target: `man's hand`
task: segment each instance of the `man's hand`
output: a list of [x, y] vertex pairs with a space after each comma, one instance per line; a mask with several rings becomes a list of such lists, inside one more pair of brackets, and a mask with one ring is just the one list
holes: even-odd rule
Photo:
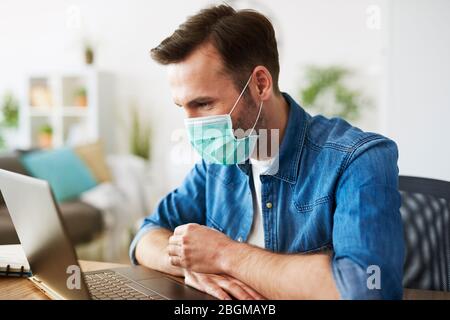
[[222, 274], [224, 270], [222, 255], [227, 247], [231, 245], [234, 241], [222, 233], [214, 229], [196, 224], [190, 223], [178, 227], [174, 230], [174, 234], [169, 238], [168, 253], [170, 257], [170, 263], [174, 266], [185, 268], [197, 272], [213, 274]]
[[240, 281], [229, 276], [225, 275], [206, 274], [193, 272], [191, 271], [185, 270], [185, 283], [188, 285], [222, 300], [229, 300], [233, 297], [240, 300], [261, 300], [265, 298], [251, 288]]

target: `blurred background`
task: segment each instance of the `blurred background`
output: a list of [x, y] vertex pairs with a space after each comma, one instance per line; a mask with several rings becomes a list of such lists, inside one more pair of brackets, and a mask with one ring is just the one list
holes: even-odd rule
[[[74, 190], [57, 192], [62, 212], [81, 258], [99, 260], [126, 261], [128, 244], [141, 219], [153, 209], [159, 199], [179, 184], [195, 160], [184, 134], [183, 111], [173, 105], [165, 70], [150, 59], [149, 50], [174, 31], [177, 26], [200, 9], [217, 2], [204, 0], [189, 1], [175, 0], [158, 1], [54, 0], [27, 1], [23, 0], [1, 0], [0, 8], [0, 167], [48, 179], [55, 190], [60, 184], [77, 185]], [[276, 28], [281, 63], [280, 88], [294, 97], [311, 113], [342, 117], [364, 130], [378, 132], [396, 141], [400, 152], [400, 174], [450, 180], [450, 1], [446, 0], [263, 0], [241, 1], [227, 1], [237, 9], [248, 8], [259, 10], [271, 19]], [[67, 153], [81, 160], [91, 174], [92, 181], [72, 182], [64, 175], [67, 171], [84, 169], [66, 164]], [[17, 238], [3, 203], [0, 210], [0, 244], [17, 243]], [[49, 170], [42, 170], [43, 160], [47, 162]]]

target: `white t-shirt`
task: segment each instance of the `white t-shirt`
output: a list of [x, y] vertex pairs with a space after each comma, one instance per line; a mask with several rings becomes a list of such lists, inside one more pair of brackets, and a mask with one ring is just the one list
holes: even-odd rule
[[263, 248], [265, 248], [264, 230], [263, 223], [262, 211], [261, 207], [262, 203], [261, 194], [261, 183], [260, 176], [267, 172], [273, 163], [274, 159], [262, 160], [257, 160], [250, 158], [250, 161], [252, 169], [254, 187], [253, 196], [253, 206], [254, 210], [252, 226], [247, 240], [247, 243]]

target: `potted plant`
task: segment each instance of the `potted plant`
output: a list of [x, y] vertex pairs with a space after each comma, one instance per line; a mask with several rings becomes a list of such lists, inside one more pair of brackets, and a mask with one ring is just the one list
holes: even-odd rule
[[80, 87], [75, 93], [75, 106], [80, 107], [86, 107], [87, 105], [87, 95], [86, 90], [84, 87]]
[[132, 122], [131, 126], [130, 139], [130, 152], [135, 155], [142, 158], [147, 161], [150, 159], [150, 140], [151, 136], [150, 127], [146, 124], [142, 122], [137, 108], [133, 107], [131, 110]]
[[90, 44], [85, 44], [84, 49], [84, 60], [88, 66], [94, 63], [94, 50]]
[[47, 149], [52, 147], [52, 142], [53, 128], [48, 124], [44, 124], [46, 125], [41, 126], [39, 130], [38, 142], [40, 147], [44, 149]]
[[4, 127], [11, 128], [17, 128], [19, 119], [19, 104], [17, 100], [15, 98], [12, 93], [8, 92], [4, 97], [2, 106], [3, 120], [2, 124]]
[[324, 67], [314, 66], [308, 66], [306, 70], [306, 76], [307, 84], [300, 91], [300, 100], [303, 106], [314, 112], [331, 117], [340, 117], [349, 120], [359, 120], [362, 109], [370, 106], [370, 100], [364, 97], [359, 90], [348, 87], [345, 80], [351, 75], [350, 70], [339, 66], [328, 66]]
[[94, 51], [92, 46], [88, 44], [85, 44], [84, 53], [85, 59], [85, 63], [88, 65], [92, 65], [94, 61]]
[[18, 101], [11, 92], [7, 92], [4, 96], [3, 101], [0, 107], [0, 113], [1, 117], [0, 122], [0, 149], [2, 150], [7, 148], [11, 145], [14, 145], [17, 135], [17, 130], [19, 123], [19, 103]]

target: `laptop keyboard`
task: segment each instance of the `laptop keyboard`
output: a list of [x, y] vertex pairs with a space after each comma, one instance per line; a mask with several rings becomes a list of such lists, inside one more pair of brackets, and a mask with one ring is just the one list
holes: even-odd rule
[[85, 274], [84, 276], [91, 295], [94, 300], [166, 300], [166, 298], [156, 293], [149, 294], [146, 292], [140, 291], [135, 288], [135, 283], [113, 271], [100, 271], [98, 272]]

